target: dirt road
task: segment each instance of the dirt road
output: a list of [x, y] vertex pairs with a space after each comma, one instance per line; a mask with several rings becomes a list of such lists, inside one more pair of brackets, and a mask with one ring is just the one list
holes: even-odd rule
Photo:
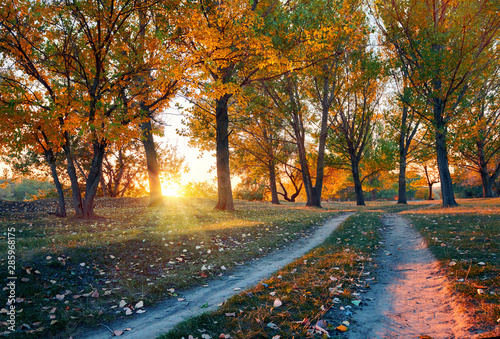
[[411, 227], [408, 221], [398, 215], [392, 214], [385, 216], [383, 220], [385, 227], [383, 245], [383, 250], [376, 260], [379, 267], [377, 281], [372, 284], [372, 289], [364, 297], [368, 305], [363, 307], [354, 313], [353, 318], [355, 322], [349, 331], [349, 339], [384, 338], [419, 338], [419, 336], [428, 336], [434, 339], [455, 338], [472, 338], [468, 319], [450, 293], [447, 287], [448, 283], [439, 268], [438, 263], [426, 246], [420, 234]]
[[[124, 332], [123, 338], [133, 338], [144, 339], [153, 338], [167, 331], [183, 320], [217, 308], [218, 304], [222, 303], [233, 295], [256, 284], [260, 281], [272, 275], [276, 271], [302, 256], [321, 243], [344, 221], [353, 213], [347, 213], [331, 219], [323, 225], [316, 228], [310, 236], [301, 238], [294, 243], [281, 250], [272, 253], [268, 256], [259, 259], [248, 265], [242, 266], [231, 272], [229, 276], [210, 282], [208, 287], [201, 287], [187, 291], [181, 295], [186, 300], [181, 302], [170, 299], [162, 302], [156, 307], [147, 309], [147, 312], [130, 319], [120, 320], [106, 326], [113, 330], [122, 330], [129, 327], [133, 330]], [[98, 339], [111, 337], [111, 332], [104, 327], [100, 327], [90, 332], [80, 334], [75, 338]], [[200, 308], [205, 304], [209, 305], [205, 308]]]

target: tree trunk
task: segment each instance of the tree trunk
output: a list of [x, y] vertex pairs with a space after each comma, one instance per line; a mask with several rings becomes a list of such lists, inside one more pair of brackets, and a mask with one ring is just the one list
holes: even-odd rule
[[401, 125], [399, 139], [399, 168], [398, 191], [398, 204], [407, 204], [406, 185], [406, 170], [407, 152], [407, 148], [405, 144], [407, 130], [406, 125], [407, 118], [408, 112], [408, 108], [406, 105], [403, 107], [403, 111]]
[[93, 144], [93, 157], [86, 184], [85, 198], [83, 202], [83, 218], [90, 218], [94, 216], [94, 202], [98, 187], [100, 183], [100, 179], [102, 172], [102, 168], [103, 160], [105, 152], [106, 144], [95, 141]]
[[440, 177], [442, 201], [443, 207], [449, 207], [458, 206], [454, 196], [453, 185], [449, 168], [448, 153], [447, 154], [446, 136], [447, 130], [445, 122], [443, 120], [443, 116], [444, 104], [442, 99], [435, 99], [434, 108], [434, 119], [436, 131], [435, 133], [436, 139], [436, 148], [438, 168]]
[[268, 164], [269, 174], [270, 183], [271, 195], [271, 200], [272, 204], [280, 205], [278, 194], [276, 180], [276, 175], [274, 161], [270, 161], [269, 166]]
[[399, 177], [398, 182], [398, 200], [397, 204], [407, 204], [406, 185], [406, 157], [402, 158], [401, 153], [400, 155]]
[[50, 149], [45, 152], [46, 159], [49, 164], [51, 170], [51, 174], [55, 184], [58, 195], [58, 206], [56, 210], [56, 216], [61, 217], [66, 217], [67, 215], [64, 194], [62, 187], [58, 177], [56, 166], [55, 159], [52, 149]]
[[429, 190], [428, 195], [428, 199], [426, 200], [434, 200], [433, 195], [433, 183], [428, 183], [428, 188]]
[[[74, 210], [77, 217], [81, 217], [83, 214], [83, 208], [81, 192], [79, 187], [77, 173], [76, 175], [76, 170], [72, 154], [68, 134], [65, 137], [65, 143], [63, 146], [63, 150], [64, 150], [67, 162], [67, 172], [70, 179], [72, 192], [72, 201]], [[67, 132], [64, 133], [67, 134]]]
[[312, 180], [311, 180], [309, 168], [307, 160], [304, 142], [300, 135], [300, 131], [298, 135], [296, 130], [296, 136], [298, 137], [297, 142], [299, 156], [299, 160], [303, 182], [306, 193], [307, 199], [306, 206], [315, 206], [314, 202], [315, 195], [313, 191]]
[[494, 197], [493, 186], [493, 181], [488, 173], [487, 164], [484, 153], [484, 144], [478, 140], [477, 144], [478, 151], [478, 155], [479, 171], [481, 178], [483, 189], [483, 198], [490, 198]]
[[481, 168], [480, 174], [483, 188], [483, 197], [486, 198], [492, 198], [495, 196], [493, 190], [493, 179], [492, 181], [488, 173], [488, 172]]
[[228, 130], [229, 126], [228, 107], [228, 102], [231, 96], [232, 95], [227, 94], [216, 100], [216, 162], [217, 172], [218, 194], [218, 202], [214, 209], [234, 211], [234, 206], [232, 192], [229, 161], [229, 135]]
[[[149, 183], [150, 195], [149, 206], [160, 206], [163, 202], [163, 198], [161, 188], [160, 174], [160, 170], [153, 136], [151, 119], [150, 119], [148, 114], [148, 120], [140, 125], [142, 136], [141, 140], [145, 150]], [[148, 108], [141, 108], [144, 109]]]
[[320, 135], [319, 139], [318, 152], [317, 164], [316, 173], [316, 178], [315, 185], [313, 189], [313, 194], [311, 204], [310, 206], [321, 207], [321, 200], [324, 177], [325, 150], [328, 133], [328, 117], [329, 111], [328, 107], [323, 107], [322, 116]]
[[352, 173], [354, 182], [355, 190], [356, 197], [358, 206], [364, 206], [365, 204], [363, 191], [359, 173], [359, 165], [356, 161], [352, 161]]

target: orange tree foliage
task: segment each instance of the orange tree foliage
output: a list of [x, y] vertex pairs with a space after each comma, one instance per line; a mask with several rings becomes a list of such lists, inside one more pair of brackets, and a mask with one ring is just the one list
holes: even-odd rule
[[183, 48], [186, 54], [186, 58], [193, 67], [192, 72], [196, 72], [197, 78], [193, 89], [190, 94], [193, 101], [198, 102], [204, 99], [212, 109], [193, 111], [202, 114], [201, 121], [214, 121], [215, 130], [207, 134], [215, 134], [215, 143], [217, 163], [218, 198], [217, 209], [226, 210], [234, 210], [230, 177], [229, 156], [229, 120], [228, 107], [230, 100], [241, 100], [240, 94], [243, 86], [268, 71], [270, 66], [283, 64], [273, 45], [271, 32], [267, 21], [279, 3], [271, 1], [251, 1], [229, 0], [227, 1], [192, 1], [183, 3], [179, 8], [178, 21], [176, 25], [182, 32]]
[[[137, 137], [137, 130], [132, 123], [138, 123], [137, 107], [129, 104], [130, 98], [145, 95], [141, 86], [129, 86], [131, 80], [150, 69], [150, 65], [130, 62], [129, 54], [131, 47], [124, 38], [137, 33], [136, 12], [138, 8], [136, 1], [125, 1], [58, 2], [16, 1], [2, 4], [1, 50], [4, 57], [4, 63], [13, 70], [9, 75], [10, 87], [15, 93], [14, 97], [24, 101], [9, 100], [8, 104], [19, 112], [10, 115], [10, 123], [19, 128], [22, 134], [40, 133], [47, 126], [45, 146], [65, 150], [68, 166], [68, 174], [71, 178], [74, 207], [77, 215], [88, 217], [93, 215], [93, 202], [99, 182], [105, 149], [111, 143]], [[71, 143], [76, 135], [92, 145], [92, 160], [86, 176], [85, 197], [81, 194], [71, 153]], [[25, 118], [23, 127], [17, 123], [20, 116]]]

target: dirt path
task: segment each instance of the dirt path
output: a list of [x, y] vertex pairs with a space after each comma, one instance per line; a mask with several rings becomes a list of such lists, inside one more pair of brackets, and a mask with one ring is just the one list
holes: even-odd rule
[[459, 311], [459, 307], [446, 287], [448, 283], [441, 273], [437, 262], [425, 244], [420, 234], [412, 228], [408, 222], [400, 216], [392, 214], [384, 216], [385, 233], [383, 243], [383, 250], [377, 259], [377, 263], [380, 267], [377, 278], [377, 282], [373, 283], [371, 291], [364, 296], [367, 305], [355, 312], [352, 319], [356, 321], [351, 327], [349, 333], [349, 339], [388, 338], [415, 338], [426, 335], [435, 339], [452, 338], [471, 338], [467, 317]]
[[[272, 275], [276, 271], [302, 256], [321, 243], [344, 221], [353, 213], [349, 213], [335, 217], [316, 229], [310, 236], [301, 238], [284, 249], [272, 253], [268, 256], [259, 259], [248, 265], [242, 266], [232, 272], [230, 276], [210, 282], [208, 287], [196, 288], [185, 292], [181, 295], [186, 300], [181, 302], [170, 299], [163, 302], [154, 308], [149, 308], [147, 312], [130, 319], [120, 320], [108, 326], [113, 330], [122, 330], [129, 327], [133, 330], [125, 332], [122, 337], [143, 339], [154, 338], [170, 329], [183, 320], [217, 308], [218, 305], [233, 295], [256, 284], [260, 281]], [[75, 338], [98, 339], [111, 337], [110, 331], [101, 327], [90, 332], [79, 335]], [[207, 308], [201, 308], [205, 303], [209, 304]]]

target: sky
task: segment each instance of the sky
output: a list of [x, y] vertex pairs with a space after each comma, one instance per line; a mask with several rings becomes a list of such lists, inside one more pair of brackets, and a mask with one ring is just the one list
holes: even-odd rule
[[[215, 156], [207, 152], [201, 153], [199, 149], [188, 146], [189, 138], [181, 136], [176, 133], [176, 130], [184, 127], [182, 123], [182, 112], [175, 107], [175, 105], [171, 105], [171, 107], [166, 110], [162, 117], [166, 124], [164, 128], [165, 136], [159, 140], [163, 141], [177, 148], [178, 155], [184, 156], [187, 164], [189, 168], [189, 172], [182, 175], [181, 181], [185, 183], [190, 181], [195, 182], [211, 181], [211, 180], [215, 179], [215, 167], [216, 161]], [[186, 107], [189, 105], [184, 101], [180, 103], [182, 107]], [[179, 98], [176, 102], [180, 102]]]

